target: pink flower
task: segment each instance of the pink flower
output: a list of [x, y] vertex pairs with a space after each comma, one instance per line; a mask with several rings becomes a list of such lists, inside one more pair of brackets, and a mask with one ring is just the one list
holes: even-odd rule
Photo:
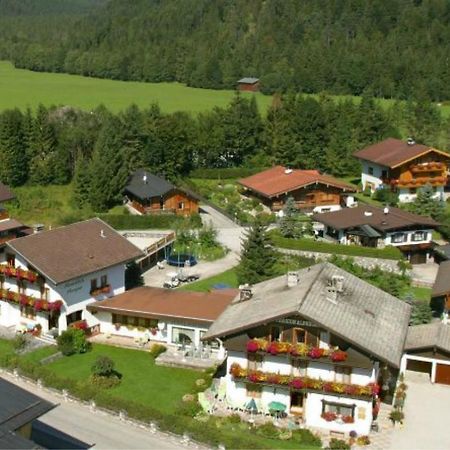
[[247, 351], [253, 353], [258, 351], [259, 349], [259, 345], [257, 341], [253, 340], [252, 340], [247, 343]]

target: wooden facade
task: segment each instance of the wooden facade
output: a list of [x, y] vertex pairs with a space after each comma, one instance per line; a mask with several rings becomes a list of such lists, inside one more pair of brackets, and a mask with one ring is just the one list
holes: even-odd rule
[[198, 200], [178, 189], [174, 189], [162, 197], [154, 197], [144, 201], [144, 200], [136, 198], [130, 198], [131, 202], [131, 206], [142, 214], [163, 213], [172, 213], [184, 216], [190, 216], [191, 214], [198, 213], [199, 209]]
[[424, 185], [429, 184], [434, 187], [443, 186], [447, 185], [447, 169], [450, 158], [437, 152], [430, 151], [426, 154], [405, 163], [400, 166], [390, 170], [383, 179], [383, 182], [390, 185], [393, 189], [400, 188], [409, 188], [411, 189], [423, 187]]
[[273, 212], [280, 211], [284, 206], [287, 198], [291, 197], [295, 200], [297, 208], [305, 212], [309, 212], [318, 207], [323, 207], [335, 205], [341, 205], [341, 200], [342, 190], [335, 187], [318, 184], [314, 184], [306, 187], [296, 189], [280, 196], [268, 198], [257, 194], [250, 190], [245, 191], [250, 195], [255, 196], [261, 200], [263, 204], [270, 208]]

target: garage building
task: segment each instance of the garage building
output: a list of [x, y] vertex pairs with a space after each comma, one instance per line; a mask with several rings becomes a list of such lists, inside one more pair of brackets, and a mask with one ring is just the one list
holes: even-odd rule
[[405, 353], [402, 358], [400, 372], [407, 370], [426, 373], [430, 375], [430, 382], [450, 385], [450, 325], [440, 322], [435, 322], [429, 324], [413, 326], [409, 327], [405, 347]]

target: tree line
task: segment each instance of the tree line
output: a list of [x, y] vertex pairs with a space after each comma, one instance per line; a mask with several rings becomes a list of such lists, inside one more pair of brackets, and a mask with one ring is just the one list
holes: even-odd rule
[[388, 137], [413, 136], [418, 141], [450, 151], [450, 121], [442, 117], [438, 108], [431, 103], [398, 102], [384, 109], [370, 96], [363, 96], [359, 104], [349, 100], [335, 101], [324, 95], [317, 98], [291, 94], [274, 97], [272, 105], [264, 116], [260, 114], [254, 98], [243, 97], [237, 93], [227, 107], [214, 109], [194, 116], [181, 112], [167, 114], [162, 112], [156, 103], [143, 110], [134, 105], [116, 115], [101, 106], [92, 111], [83, 111], [68, 107], [45, 107], [41, 105], [34, 111], [6, 110], [0, 113], [0, 181], [12, 186], [30, 185], [64, 184], [74, 180], [76, 202], [79, 207], [89, 207], [98, 212], [104, 211], [120, 201], [123, 188], [129, 175], [138, 168], [144, 167], [171, 180], [188, 176], [192, 170], [206, 168], [263, 167], [280, 164], [297, 168], [318, 169], [336, 176], [358, 176], [361, 168], [351, 154], [360, 148]]
[[[89, 1], [77, 0], [71, 11], [68, 1], [58, 0], [55, 7], [38, 14], [34, 6], [19, 15], [17, 4], [34, 4], [29, 0], [1, 0], [0, 7], [0, 58], [12, 60], [16, 66], [33, 70], [63, 72], [115, 79], [157, 82], [164, 81], [177, 81], [204, 88], [234, 88], [238, 79], [244, 76], [255, 76], [261, 78], [263, 90], [267, 93], [293, 91], [306, 93], [361, 94], [369, 87], [376, 97], [408, 99], [424, 93], [434, 101], [450, 100], [450, 3], [446, 0], [130, 0], [92, 1], [89, 14], [81, 14]], [[48, 4], [50, 0], [34, 2]], [[11, 10], [16, 12], [16, 17], [11, 17]]]

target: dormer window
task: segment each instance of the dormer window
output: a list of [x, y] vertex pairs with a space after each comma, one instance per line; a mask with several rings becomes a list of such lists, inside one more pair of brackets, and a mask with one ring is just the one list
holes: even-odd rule
[[412, 238], [413, 241], [422, 241], [426, 240], [426, 234], [428, 234], [423, 231], [417, 231], [413, 233]]
[[404, 233], [396, 233], [392, 235], [392, 242], [395, 243], [401, 243], [406, 242], [407, 238], [407, 235]]

